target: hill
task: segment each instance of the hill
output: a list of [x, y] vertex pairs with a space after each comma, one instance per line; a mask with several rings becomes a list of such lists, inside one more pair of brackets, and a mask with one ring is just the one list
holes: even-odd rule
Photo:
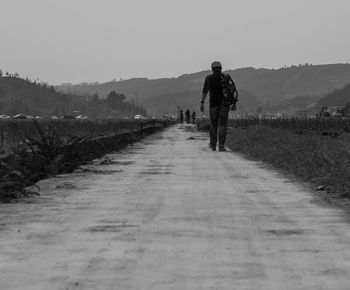
[[313, 111], [316, 104], [322, 97], [323, 96], [313, 95], [300, 95], [302, 96], [297, 96], [279, 101], [270, 106], [271, 111], [280, 111], [287, 110], [287, 109], [292, 112], [294, 111], [301, 110], [306, 110]]
[[337, 89], [332, 92], [328, 94], [317, 102], [316, 107], [319, 108], [323, 106], [331, 107], [338, 106], [344, 106], [348, 103], [350, 103], [350, 83], [340, 89]]
[[66, 111], [66, 107], [72, 110], [76, 110], [83, 101], [85, 97], [79, 96], [74, 97], [67, 94], [56, 92], [55, 88], [47, 85], [48, 84], [41, 84], [22, 79], [16, 76], [6, 76], [0, 77], [0, 110], [1, 114], [15, 115], [20, 113], [34, 115], [43, 115], [58, 114]]
[[[340, 88], [350, 81], [350, 64], [331, 64], [327, 65], [302, 65], [282, 68], [280, 69], [266, 69], [244, 68], [228, 71], [236, 82], [237, 86], [241, 92], [241, 96], [240, 100], [244, 111], [253, 111], [263, 104], [269, 103], [274, 104], [299, 96], [312, 96], [325, 94], [335, 89]], [[162, 112], [168, 112], [169, 108], [173, 108], [179, 105], [184, 108], [189, 107], [197, 108], [197, 104], [200, 97], [203, 83], [205, 76], [211, 72], [209, 70], [190, 74], [186, 74], [176, 78], [149, 79], [143, 78], [139, 78], [120, 81], [114, 81], [100, 84], [96, 83], [91, 84], [85, 83], [77, 85], [66, 84], [57, 87], [57, 89], [64, 92], [85, 95], [91, 95], [96, 93], [103, 98], [112, 90], [125, 94], [131, 98], [143, 104], [152, 114]], [[247, 97], [247, 101], [243, 100]]]
[[274, 102], [303, 95], [318, 95], [325, 94], [342, 87], [350, 81], [350, 64], [331, 64], [327, 65], [308, 65], [287, 67], [275, 70], [259, 69], [248, 68], [230, 71], [231, 75], [236, 81], [239, 86], [247, 90], [257, 96], [269, 101]]
[[112, 117], [121, 118], [127, 116], [133, 116], [138, 113], [143, 114], [147, 114], [144, 109], [131, 102], [124, 102], [125, 96], [114, 93], [104, 100], [100, 100], [96, 95], [88, 98], [83, 96], [57, 92], [55, 88], [44, 83], [38, 83], [23, 79], [16, 75], [11, 75], [7, 76], [0, 76], [0, 114], [13, 115], [20, 114], [44, 116], [70, 114], [74, 112], [77, 114], [85, 114], [92, 117], [104, 117], [108, 116]]

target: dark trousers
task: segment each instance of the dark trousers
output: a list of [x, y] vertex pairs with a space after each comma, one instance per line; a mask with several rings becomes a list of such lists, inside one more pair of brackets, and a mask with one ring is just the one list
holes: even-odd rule
[[216, 147], [217, 143], [217, 139], [219, 139], [219, 147], [224, 147], [225, 141], [226, 141], [227, 123], [228, 119], [229, 107], [227, 106], [219, 105], [221, 106], [216, 106], [210, 107], [210, 121], [211, 125], [210, 130], [210, 145]]

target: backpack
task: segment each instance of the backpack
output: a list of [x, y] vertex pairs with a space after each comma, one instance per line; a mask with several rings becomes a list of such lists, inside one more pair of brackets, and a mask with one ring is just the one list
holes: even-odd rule
[[221, 76], [220, 84], [222, 91], [223, 98], [222, 100], [222, 104], [228, 106], [235, 105], [238, 100], [239, 99], [235, 96], [236, 88], [235, 84], [229, 74], [222, 73]]

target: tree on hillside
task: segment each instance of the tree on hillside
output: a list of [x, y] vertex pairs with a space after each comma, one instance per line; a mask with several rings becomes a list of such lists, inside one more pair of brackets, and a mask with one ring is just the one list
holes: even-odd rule
[[108, 95], [106, 101], [107, 101], [107, 105], [111, 107], [112, 108], [117, 108], [123, 103], [126, 98], [125, 95], [116, 93], [115, 91], [111, 91]]
[[4, 98], [6, 94], [5, 90], [2, 88], [0, 88], [0, 99]]
[[92, 97], [91, 103], [92, 102], [94, 104], [98, 104], [100, 100], [97, 94], [95, 93]]
[[12, 115], [21, 114], [25, 114], [30, 113], [29, 107], [28, 106], [24, 101], [20, 99], [17, 99], [11, 103], [8, 109], [8, 114]]

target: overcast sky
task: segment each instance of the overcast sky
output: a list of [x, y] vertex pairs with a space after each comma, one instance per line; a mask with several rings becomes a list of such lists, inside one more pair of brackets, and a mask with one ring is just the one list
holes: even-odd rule
[[286, 65], [305, 63], [317, 64], [350, 62], [350, 39], [349, 35], [350, 21], [350, 0], [345, 0], [0, 0], [0, 66], [3, 70], [55, 84], [64, 82], [103, 81], [122, 78], [143, 77], [153, 78], [178, 76], [184, 74], [208, 69], [213, 60], [221, 60], [225, 69], [232, 69], [246, 66], [276, 68]]

